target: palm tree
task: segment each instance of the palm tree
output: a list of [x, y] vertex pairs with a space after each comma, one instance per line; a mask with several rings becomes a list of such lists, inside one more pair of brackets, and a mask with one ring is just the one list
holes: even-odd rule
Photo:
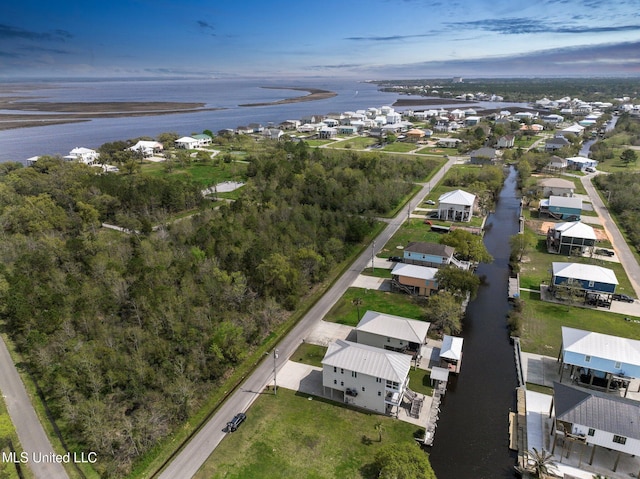
[[352, 304], [356, 306], [357, 310], [357, 319], [359, 323], [360, 317], [360, 312], [359, 308], [361, 304], [362, 306], [363, 301], [362, 298], [358, 297], [357, 297], [352, 300]]
[[528, 452], [529, 460], [533, 473], [536, 478], [543, 478], [550, 474], [555, 467], [555, 463], [553, 460], [553, 455], [543, 449], [540, 451], [535, 448]]

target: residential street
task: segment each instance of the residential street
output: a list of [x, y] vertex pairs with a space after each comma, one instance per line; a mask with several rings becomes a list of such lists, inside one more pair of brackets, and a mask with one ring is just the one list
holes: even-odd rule
[[[226, 435], [223, 429], [228, 421], [237, 413], [246, 411], [257, 397], [264, 392], [266, 385], [273, 383], [273, 356], [271, 355], [262, 362], [240, 387], [219, 409], [203, 428], [199, 431], [158, 477], [162, 479], [191, 478]], [[320, 321], [351, 285], [361, 272], [370, 263], [372, 248], [367, 248], [329, 290], [301, 320], [291, 332], [277, 345], [279, 356], [277, 360], [277, 368], [281, 367], [295, 351], [312, 329], [316, 322]], [[442, 178], [448, 169], [460, 159], [453, 156], [434, 176], [428, 184], [423, 185], [421, 190], [408, 205], [406, 205], [375, 240], [375, 254], [382, 248], [401, 226], [411, 209], [417, 205], [415, 198], [422, 200], [429, 192], [432, 185], [436, 185]]]
[[41, 456], [48, 456], [53, 453], [53, 448], [38, 418], [4, 341], [0, 337], [0, 386], [7, 408], [23, 449], [28, 455], [28, 462], [26, 466], [30, 468], [36, 478], [41, 479], [69, 479], [63, 466], [59, 463], [35, 462], [33, 458], [37, 459]]
[[623, 266], [635, 291], [636, 297], [640, 297], [640, 267], [625, 240], [600, 197], [591, 182], [594, 175], [581, 176], [581, 181], [587, 192], [592, 202], [594, 209], [602, 219], [602, 223], [612, 243], [620, 262]]

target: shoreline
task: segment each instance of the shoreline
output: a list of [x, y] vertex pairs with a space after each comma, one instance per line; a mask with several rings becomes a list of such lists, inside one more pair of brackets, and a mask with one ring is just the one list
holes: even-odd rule
[[313, 88], [293, 87], [285, 87], [263, 86], [264, 89], [285, 90], [303, 91], [309, 93], [307, 95], [270, 102], [263, 102], [243, 104], [237, 106], [244, 107], [272, 106], [295, 103], [320, 100], [331, 98], [337, 96], [337, 93], [331, 91]]
[[6, 113], [0, 113], [0, 131], [11, 129], [24, 128], [82, 122], [94, 119], [151, 116], [222, 110], [224, 108], [203, 108], [206, 103], [156, 102], [57, 102], [35, 101], [19, 101], [24, 97], [14, 97], [12, 98], [0, 98], [0, 110], [11, 111]]

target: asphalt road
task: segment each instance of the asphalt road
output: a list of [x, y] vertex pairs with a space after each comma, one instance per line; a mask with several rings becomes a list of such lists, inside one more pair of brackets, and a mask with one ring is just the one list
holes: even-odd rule
[[636, 297], [640, 297], [640, 267], [623, 236], [620, 232], [616, 224], [611, 217], [607, 208], [592, 184], [591, 179], [596, 175], [591, 174], [581, 177], [581, 181], [586, 191], [592, 202], [594, 209], [602, 219], [602, 223], [612, 243], [614, 249], [635, 291]]
[[60, 462], [41, 462], [37, 460], [42, 456], [50, 457], [54, 453], [53, 448], [38, 418], [4, 341], [0, 337], [0, 387], [10, 416], [15, 428], [24, 452], [28, 453], [28, 459], [25, 463], [31, 470], [37, 479], [68, 479], [68, 475]]
[[[236, 413], [247, 411], [259, 394], [273, 394], [273, 391], [265, 392], [266, 385], [273, 384], [274, 361], [272, 355], [265, 359], [221, 407], [209, 421], [190, 441], [158, 477], [162, 479], [191, 478], [223, 439], [226, 434], [223, 430], [227, 423]], [[400, 211], [396, 217], [388, 222], [387, 226], [375, 240], [374, 247], [367, 248], [362, 254], [277, 346], [279, 353], [276, 362], [276, 378], [278, 368], [285, 364], [317, 322], [320, 321], [356, 279], [360, 273], [371, 261], [372, 253], [377, 253], [384, 246], [400, 227], [416, 203], [415, 199]], [[434, 176], [430, 182], [424, 185], [420, 192], [414, 197], [421, 200], [430, 192], [431, 187], [436, 185], [452, 165], [459, 159], [453, 156]]]

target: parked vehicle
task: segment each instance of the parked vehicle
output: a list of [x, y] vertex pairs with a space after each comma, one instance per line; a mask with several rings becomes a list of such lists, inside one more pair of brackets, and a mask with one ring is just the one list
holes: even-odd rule
[[349, 396], [355, 397], [359, 394], [358, 393], [356, 389], [348, 388], [347, 388], [345, 392], [345, 394]]
[[613, 300], [618, 301], [630, 303], [634, 303], [635, 299], [625, 294], [614, 294], [612, 297]]
[[615, 255], [615, 252], [613, 251], [601, 248], [595, 250], [595, 254], [601, 255], [603, 256], [607, 256], [611, 257]]
[[425, 204], [430, 205], [434, 205], [436, 204], [435, 201], [431, 200], [427, 200], [426, 202], [425, 200]]
[[392, 256], [388, 258], [387, 261], [394, 262], [403, 262], [403, 258], [398, 256]]
[[586, 166], [585, 171], [591, 173], [595, 173], [596, 171], [596, 169], [592, 167], [587, 167]]
[[246, 414], [242, 413], [237, 413], [232, 420], [227, 423], [227, 427], [226, 428], [227, 432], [235, 432], [240, 425], [244, 422], [246, 418]]

